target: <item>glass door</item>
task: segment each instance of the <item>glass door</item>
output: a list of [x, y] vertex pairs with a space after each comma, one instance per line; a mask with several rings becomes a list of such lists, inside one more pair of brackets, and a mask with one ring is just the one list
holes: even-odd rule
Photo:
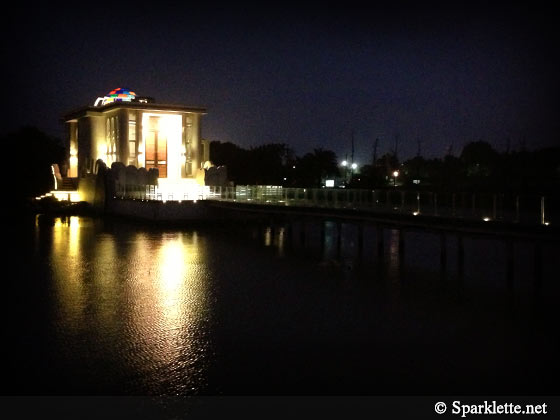
[[147, 134], [145, 146], [146, 148], [146, 169], [157, 168], [159, 171], [159, 178], [167, 178], [167, 139], [165, 133], [160, 131], [159, 117], [149, 117], [149, 129]]

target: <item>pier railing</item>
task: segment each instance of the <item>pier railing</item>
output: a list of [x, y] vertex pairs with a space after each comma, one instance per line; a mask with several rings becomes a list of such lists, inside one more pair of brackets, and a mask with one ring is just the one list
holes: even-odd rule
[[316, 188], [287, 188], [272, 186], [238, 186], [234, 187], [209, 187], [207, 199], [265, 205], [311, 207], [342, 209], [356, 209], [387, 213], [397, 213], [455, 218], [547, 225], [553, 223], [554, 218], [558, 219], [558, 203], [549, 197], [536, 195], [518, 195], [502, 193], [478, 193], [466, 192], [442, 193], [419, 191]]
[[230, 187], [220, 187], [202, 186], [178, 192], [163, 191], [156, 186], [151, 185], [137, 188], [117, 189], [115, 198], [167, 201], [185, 201], [208, 200], [264, 205], [308, 207], [340, 209], [354, 209], [382, 213], [398, 213], [422, 216], [433, 216], [451, 218], [547, 225], [560, 222], [560, 207], [559, 198], [539, 195], [518, 195], [506, 193], [456, 192], [435, 192], [381, 189], [375, 190], [355, 189], [315, 188], [285, 188], [281, 186], [268, 186], [250, 185]]

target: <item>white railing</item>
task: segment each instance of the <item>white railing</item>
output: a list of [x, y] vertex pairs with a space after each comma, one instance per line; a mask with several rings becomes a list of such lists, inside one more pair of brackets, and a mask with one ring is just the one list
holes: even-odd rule
[[185, 187], [184, 186], [176, 189], [154, 185], [122, 185], [116, 184], [115, 198], [126, 199], [132, 199], [148, 201], [194, 201], [208, 199], [210, 195], [210, 187], [206, 186], [194, 186], [190, 185]]
[[524, 222], [545, 225], [551, 225], [552, 219], [550, 200], [542, 196], [524, 196], [488, 193], [443, 193], [396, 190], [337, 189], [331, 188], [284, 188], [280, 186], [239, 186], [235, 187], [210, 187], [208, 199], [215, 200], [250, 203], [254, 204], [365, 210], [387, 213], [396, 213], [420, 216], [432, 216], [490, 221]]
[[423, 216], [432, 216], [491, 221], [523, 222], [547, 225], [552, 224], [552, 218], [550, 201], [547, 197], [535, 196], [518, 196], [503, 194], [481, 193], [442, 193], [396, 190], [337, 189], [333, 188], [285, 188], [281, 186], [267, 186], [251, 185], [231, 187], [191, 186], [187, 189], [177, 190], [162, 189], [155, 185], [138, 186], [128, 186], [120, 189], [117, 185], [116, 198], [165, 201], [186, 201], [209, 200], [265, 205], [309, 207], [341, 209], [353, 209], [387, 213], [396, 213]]

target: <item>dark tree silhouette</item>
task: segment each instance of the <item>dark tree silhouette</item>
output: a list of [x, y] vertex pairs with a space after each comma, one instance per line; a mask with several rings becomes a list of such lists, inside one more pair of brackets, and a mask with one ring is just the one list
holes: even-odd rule
[[227, 168], [228, 178], [238, 184], [248, 184], [250, 178], [248, 164], [249, 155], [248, 151], [230, 142], [222, 143], [218, 141], [214, 141], [210, 143], [210, 156], [214, 165], [219, 166], [225, 165]]
[[340, 177], [336, 154], [332, 151], [319, 148], [310, 153], [307, 153], [301, 158], [297, 160], [296, 167], [296, 178], [297, 186], [306, 187], [320, 187], [323, 179], [330, 177]]
[[[437, 191], [487, 190], [506, 192], [552, 192], [556, 195], [560, 184], [560, 148], [548, 148], [542, 150], [498, 153], [488, 142], [478, 141], [466, 144], [459, 158], [448, 154], [442, 159], [426, 159], [420, 155], [406, 161], [401, 165], [393, 153], [388, 153], [379, 158], [373, 165], [366, 165], [361, 168], [359, 175], [354, 177], [351, 187], [360, 188], [379, 188], [392, 186], [392, 171], [400, 169], [399, 182], [408, 187], [425, 188]], [[211, 154], [214, 165], [227, 165], [229, 178], [237, 184], [256, 184], [281, 185], [295, 187], [319, 187], [325, 178], [341, 176], [335, 153], [329, 150], [317, 149], [300, 157], [295, 157], [293, 151], [282, 144], [277, 143], [267, 144], [248, 150], [239, 147], [232, 143], [211, 142]], [[413, 179], [419, 179], [421, 184], [412, 184]]]
[[249, 156], [250, 173], [254, 176], [254, 184], [259, 185], [282, 185], [285, 172], [285, 166], [291, 153], [288, 147], [285, 144], [274, 143], [267, 144], [250, 149]]
[[479, 177], [487, 177], [493, 174], [498, 162], [498, 154], [489, 143], [482, 141], [476, 141], [468, 144], [464, 147], [460, 157], [463, 162], [466, 166], [467, 176]]
[[2, 139], [2, 144], [7, 145], [12, 149], [11, 155], [18, 158], [8, 160], [8, 170], [12, 184], [16, 186], [15, 193], [19, 199], [30, 198], [46, 193], [54, 188], [54, 179], [52, 174], [51, 165], [55, 163], [61, 165], [65, 160], [66, 153], [61, 141], [48, 135], [34, 127], [28, 126], [6, 135]]
[[283, 185], [288, 169], [288, 165], [294, 160], [293, 151], [284, 144], [276, 143], [266, 144], [247, 150], [229, 142], [225, 143], [215, 141], [210, 144], [211, 159], [214, 165], [220, 166], [223, 165], [227, 166], [229, 180], [239, 185]]

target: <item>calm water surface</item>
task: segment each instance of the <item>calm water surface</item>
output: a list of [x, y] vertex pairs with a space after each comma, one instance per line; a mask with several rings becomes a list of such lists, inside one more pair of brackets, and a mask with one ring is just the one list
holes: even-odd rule
[[291, 237], [285, 227], [246, 225], [170, 229], [81, 217], [38, 217], [23, 221], [21, 240], [16, 243], [4, 306], [7, 323], [5, 394], [123, 395], [346, 394], [377, 395], [411, 394], [558, 393], [559, 385], [548, 383], [560, 373], [558, 359], [558, 329], [553, 316], [558, 296], [558, 246], [546, 246], [543, 250], [543, 297], [535, 303], [533, 290], [534, 244], [515, 242], [515, 288], [509, 295], [505, 286], [505, 246], [498, 240], [465, 239], [465, 272], [461, 277], [457, 271], [456, 239], [450, 235], [447, 241], [449, 257], [446, 273], [439, 269], [439, 236], [422, 233], [407, 233], [405, 256], [399, 255], [397, 231], [386, 230], [386, 257], [377, 258], [374, 230], [366, 230], [360, 258], [354, 226], [344, 224], [340, 252], [337, 246], [335, 225], [326, 223], [326, 239], [322, 247], [317, 226], [307, 226], [305, 243], [300, 242], [299, 225], [294, 225]]

